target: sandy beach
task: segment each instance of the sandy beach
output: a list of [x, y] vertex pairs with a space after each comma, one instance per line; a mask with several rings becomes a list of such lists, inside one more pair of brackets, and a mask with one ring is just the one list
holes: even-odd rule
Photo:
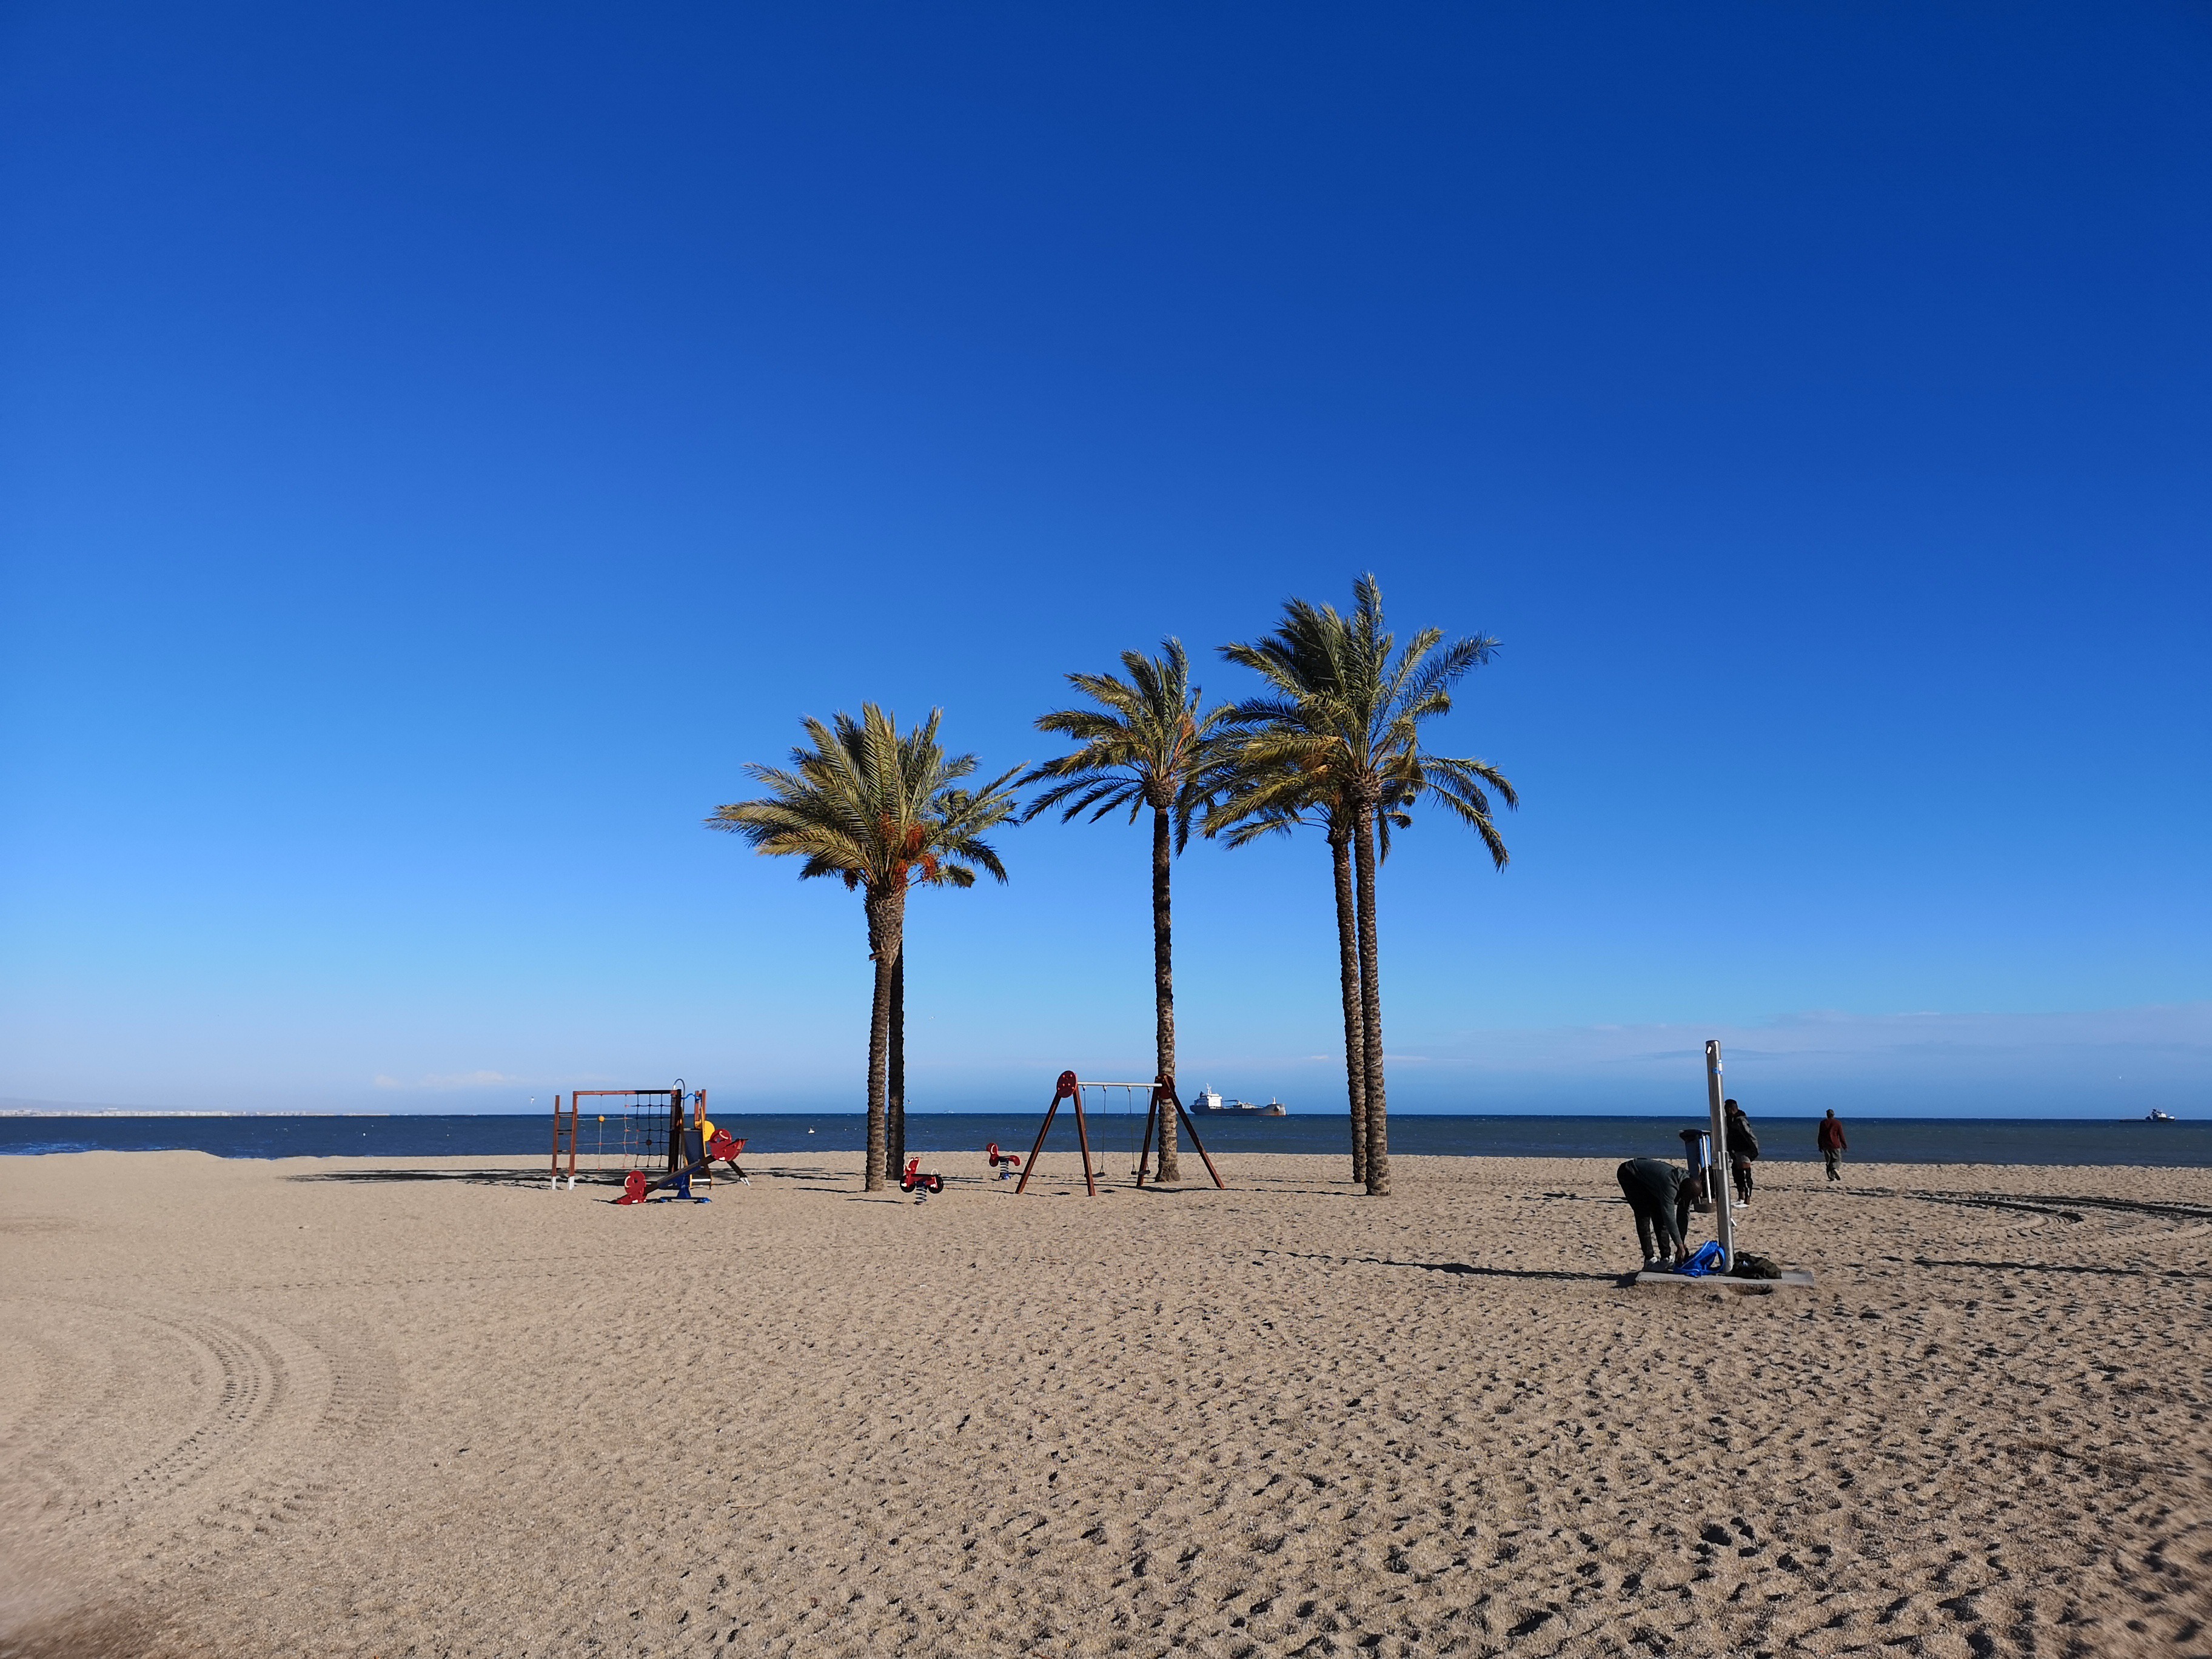
[[1085, 1200], [1062, 1152], [1024, 1199], [987, 1176], [980, 1155], [933, 1159], [950, 1185], [927, 1205], [859, 1191], [857, 1157], [764, 1159], [706, 1205], [618, 1209], [516, 1168], [100, 1153], [0, 1160], [6, 1335], [0, 1360], [0, 1654], [2212, 1654], [2212, 1176], [2203, 1171], [1864, 1166], [1830, 1189], [1815, 1165], [1765, 1166], [1748, 1243], [1818, 1273], [1811, 1292], [1623, 1287], [1637, 1251], [1608, 1160], [1399, 1159], [1393, 1199], [1356, 1197], [1340, 1158], [1224, 1158], [1231, 1190], [1128, 1191]]

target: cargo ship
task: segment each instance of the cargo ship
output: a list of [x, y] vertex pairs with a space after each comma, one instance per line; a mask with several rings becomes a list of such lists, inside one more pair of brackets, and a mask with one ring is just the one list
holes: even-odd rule
[[1240, 1100], [1225, 1100], [1218, 1091], [1209, 1089], [1201, 1089], [1194, 1100], [1193, 1108], [1196, 1112], [1211, 1115], [1271, 1117], [1287, 1116], [1287, 1108], [1273, 1097], [1264, 1106]]

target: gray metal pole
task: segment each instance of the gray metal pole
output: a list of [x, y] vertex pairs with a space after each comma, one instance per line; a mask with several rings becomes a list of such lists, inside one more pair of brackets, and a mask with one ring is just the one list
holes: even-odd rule
[[1723, 1099], [1722, 1050], [1718, 1041], [1708, 1041], [1705, 1050], [1714, 1164], [1708, 1175], [1715, 1214], [1717, 1236], [1723, 1255], [1723, 1271], [1733, 1272], [1735, 1263], [1732, 1213], [1732, 1195]]

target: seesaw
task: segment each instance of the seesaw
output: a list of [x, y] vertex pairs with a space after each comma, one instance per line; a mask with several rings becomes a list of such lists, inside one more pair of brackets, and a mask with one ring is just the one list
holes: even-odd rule
[[728, 1160], [733, 1167], [744, 1143], [717, 1128], [699, 1157], [679, 1169], [653, 1179], [641, 1170], [633, 1170], [626, 1176], [623, 1194], [612, 1201], [620, 1206], [653, 1201], [654, 1194], [666, 1192], [667, 1200], [682, 1200], [702, 1203], [712, 1201], [706, 1196], [691, 1192], [691, 1176], [704, 1172], [717, 1160]]

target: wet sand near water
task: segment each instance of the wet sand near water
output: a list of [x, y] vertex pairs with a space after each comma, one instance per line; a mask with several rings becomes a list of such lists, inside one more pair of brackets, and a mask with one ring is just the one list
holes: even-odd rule
[[1220, 1159], [1232, 1190], [1128, 1191], [1126, 1152], [1103, 1155], [1115, 1190], [1086, 1200], [1073, 1152], [1052, 1153], [1028, 1197], [989, 1177], [980, 1153], [935, 1158], [948, 1189], [927, 1204], [859, 1191], [857, 1155], [764, 1158], [707, 1205], [619, 1209], [497, 1163], [227, 1162], [190, 1152], [0, 1158], [0, 1655], [1127, 1654], [2208, 1654], [2212, 1643], [2212, 1171], [1854, 1165], [1838, 1189], [1814, 1165], [1765, 1166], [1744, 1242], [1819, 1274], [1817, 1289], [1747, 1293], [1623, 1287], [1638, 1251], [1608, 1160], [1398, 1158], [1393, 1199], [1356, 1196], [1341, 1159], [1253, 1155]]

